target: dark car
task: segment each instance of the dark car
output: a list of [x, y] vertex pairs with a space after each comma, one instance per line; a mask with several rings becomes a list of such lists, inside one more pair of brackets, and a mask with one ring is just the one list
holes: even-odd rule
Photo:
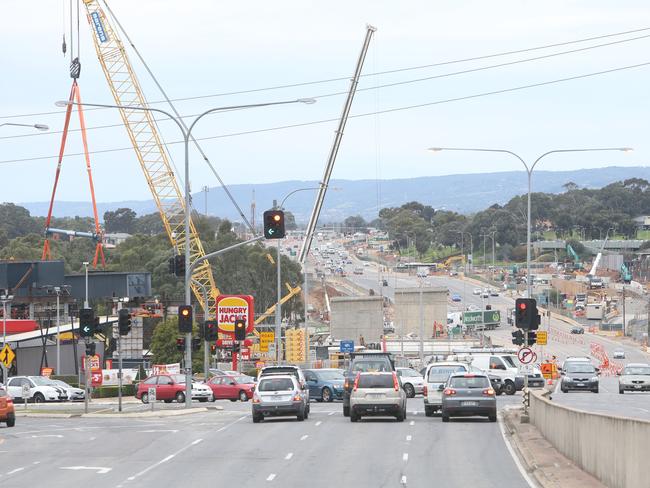
[[343, 412], [344, 416], [347, 417], [350, 415], [350, 396], [357, 374], [363, 372], [391, 372], [395, 371], [394, 363], [390, 353], [364, 351], [366, 352], [356, 352], [350, 353], [350, 365], [344, 375]]
[[320, 402], [331, 402], [336, 399], [343, 400], [344, 381], [345, 379], [343, 373], [337, 369], [316, 369], [314, 370], [303, 370], [309, 391], [310, 399], [314, 399]]
[[496, 422], [497, 418], [496, 396], [489, 379], [486, 374], [463, 373], [453, 373], [449, 378], [443, 391], [442, 398], [442, 422], [448, 422], [450, 417], [463, 416], [485, 416], [492, 422]]
[[561, 372], [562, 377], [561, 384], [561, 391], [565, 393], [572, 390], [592, 391], [594, 393], [599, 393], [599, 383], [598, 372], [594, 366], [587, 362], [569, 362]]
[[580, 326], [573, 326], [570, 331], [572, 335], [573, 334], [584, 334], [584, 328]]

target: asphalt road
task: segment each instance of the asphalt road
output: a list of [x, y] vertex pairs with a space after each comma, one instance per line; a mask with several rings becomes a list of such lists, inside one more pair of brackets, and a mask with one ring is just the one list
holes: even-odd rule
[[[399, 424], [394, 419], [376, 418], [353, 424], [343, 416], [341, 403], [324, 404], [312, 403], [310, 418], [302, 423], [292, 419], [279, 419], [253, 424], [250, 415], [250, 404], [222, 402], [225, 411], [148, 420], [79, 418], [65, 419], [19, 418], [15, 428], [0, 427], [0, 483], [3, 488], [24, 487], [36, 482], [50, 487], [81, 486], [124, 488], [174, 486], [236, 486], [329, 487], [333, 485], [369, 487], [403, 487], [456, 486], [524, 488], [528, 486], [504, 440], [499, 423], [491, 423], [481, 419], [458, 419], [444, 425], [439, 418], [424, 417], [421, 397], [409, 400], [407, 420]], [[515, 402], [515, 397], [499, 397], [500, 405]]]

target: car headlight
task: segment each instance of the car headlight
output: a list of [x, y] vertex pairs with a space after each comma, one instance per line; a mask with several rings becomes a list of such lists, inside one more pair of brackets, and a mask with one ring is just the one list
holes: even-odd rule
[[595, 376], [589, 379], [591, 380], [589, 381], [594, 382], [598, 382], [598, 378], [599, 380], [598, 376]]

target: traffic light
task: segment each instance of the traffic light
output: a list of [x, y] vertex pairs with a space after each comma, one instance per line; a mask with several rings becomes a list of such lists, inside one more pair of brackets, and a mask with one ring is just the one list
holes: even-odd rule
[[189, 305], [181, 305], [178, 309], [178, 320], [179, 332], [184, 333], [191, 333], [192, 331], [193, 320], [192, 313], [192, 307]]
[[89, 308], [83, 308], [79, 310], [80, 332], [81, 337], [92, 337], [95, 332], [95, 320], [94, 313], [93, 309]]
[[178, 351], [184, 351], [185, 349], [185, 338], [177, 338], [176, 341], [176, 347]]
[[175, 264], [176, 258], [174, 257], [172, 257], [168, 259], [168, 270], [169, 274], [173, 274], [174, 276], [176, 273], [176, 269]]
[[264, 235], [266, 239], [279, 239], [285, 237], [285, 216], [283, 210], [268, 210], [263, 213], [264, 227]]
[[235, 340], [240, 341], [242, 341], [246, 339], [246, 323], [243, 319], [239, 319], [234, 321]]
[[118, 323], [119, 335], [122, 336], [128, 335], [131, 330], [131, 315], [128, 310], [123, 308], [119, 310], [118, 315]]
[[519, 346], [523, 346], [524, 344], [524, 332], [521, 330], [516, 330], [511, 333], [512, 337], [512, 343], [515, 345]]
[[201, 339], [199, 338], [193, 338], [192, 341], [192, 351], [196, 352], [197, 351], [200, 349], [201, 341]]
[[179, 254], [174, 256], [174, 274], [178, 277], [183, 277], [185, 276], [186, 268], [185, 255], [181, 254]]
[[209, 342], [218, 340], [218, 322], [215, 320], [205, 320], [205, 340]]
[[537, 330], [540, 323], [540, 318], [538, 313], [535, 299], [527, 298], [520, 298], [516, 300], [515, 307], [515, 324], [517, 328], [528, 330]]
[[536, 344], [537, 338], [537, 332], [535, 331], [529, 331], [528, 334], [528, 339], [527, 344], [528, 346], [532, 346]]
[[96, 351], [96, 344], [93, 342], [86, 344], [86, 355], [89, 356], [94, 356]]
[[211, 344], [210, 347], [210, 353], [213, 355], [215, 355], [217, 351], [217, 347], [216, 344]]

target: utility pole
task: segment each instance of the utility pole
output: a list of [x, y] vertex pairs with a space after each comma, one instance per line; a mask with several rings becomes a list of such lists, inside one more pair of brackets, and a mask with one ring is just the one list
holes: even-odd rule
[[202, 187], [202, 190], [204, 194], [205, 216], [207, 217], [208, 215], [208, 197], [209, 187], [206, 185]]
[[419, 303], [419, 317], [420, 321], [419, 328], [419, 334], [420, 338], [419, 343], [419, 356], [421, 363], [423, 363], [424, 357], [424, 334], [425, 332], [423, 306], [423, 280], [424, 279], [420, 278]]
[[626, 326], [626, 301], [625, 288], [625, 284], [623, 284], [622, 293], [622, 298], [623, 324], [622, 323], [623, 335], [625, 336], [627, 335]]
[[56, 328], [57, 332], [56, 351], [56, 375], [62, 375], [61, 365], [60, 346], [60, 292], [61, 291], [60, 287], [53, 287], [56, 294]]

